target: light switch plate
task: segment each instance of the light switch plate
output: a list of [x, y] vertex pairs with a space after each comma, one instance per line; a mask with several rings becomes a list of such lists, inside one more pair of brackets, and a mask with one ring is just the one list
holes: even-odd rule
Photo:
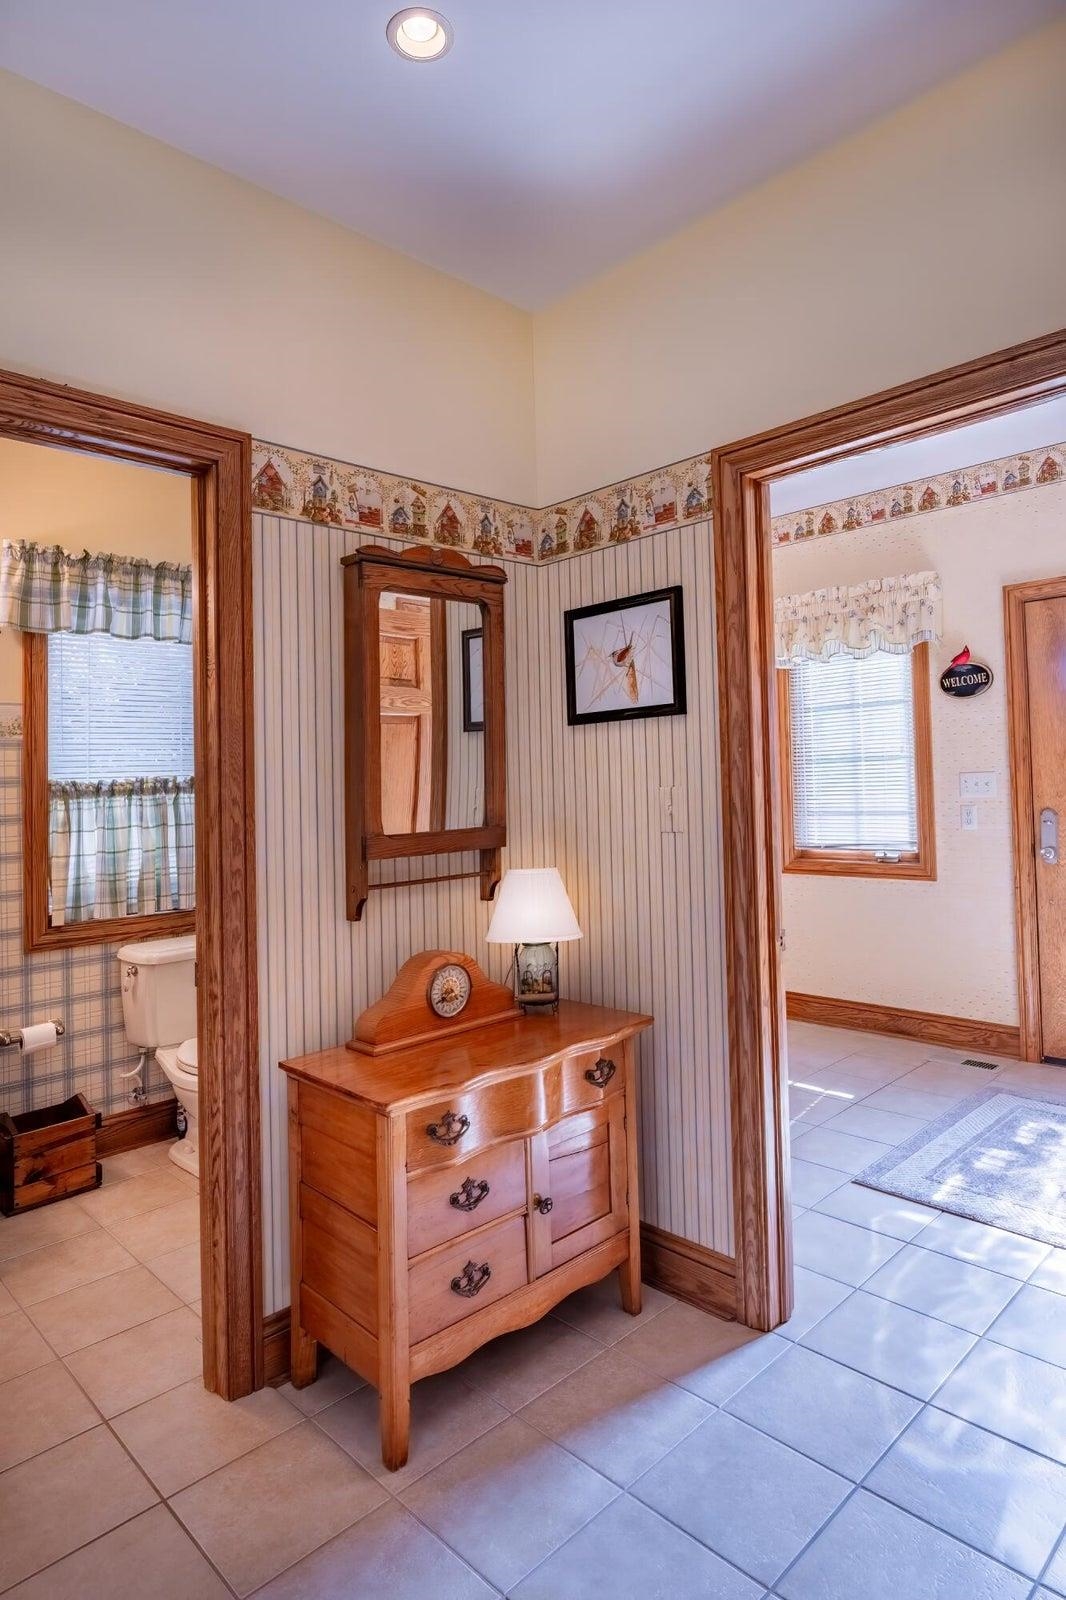
[[961, 828], [966, 831], [973, 831], [978, 829], [978, 810], [976, 804], [968, 803], [960, 807]]
[[661, 833], [684, 833], [684, 791], [680, 785], [660, 788]]
[[996, 772], [969, 772], [959, 774], [959, 793], [961, 799], [988, 798], [995, 798], [997, 790]]

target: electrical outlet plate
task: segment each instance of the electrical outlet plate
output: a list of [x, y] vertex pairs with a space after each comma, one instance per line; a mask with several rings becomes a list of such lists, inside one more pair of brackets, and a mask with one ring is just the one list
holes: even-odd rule
[[997, 780], [995, 772], [967, 772], [959, 774], [959, 793], [961, 799], [995, 798], [997, 791]]
[[968, 831], [978, 830], [978, 817], [976, 804], [968, 803], [960, 806], [960, 817], [962, 829]]

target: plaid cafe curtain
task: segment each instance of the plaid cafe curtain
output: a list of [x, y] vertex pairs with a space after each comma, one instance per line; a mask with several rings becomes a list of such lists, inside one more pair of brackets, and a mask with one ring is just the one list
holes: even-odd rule
[[49, 840], [52, 926], [98, 919], [191, 909], [195, 902], [195, 851], [193, 779], [154, 778], [107, 782], [49, 782]]
[[[133, 777], [104, 782], [49, 781], [49, 832], [52, 925], [193, 907], [195, 891], [195, 833], [193, 779]], [[0, 625], [31, 632], [105, 633], [126, 640], [148, 638], [187, 645], [192, 643], [192, 566], [103, 554], [73, 554], [59, 547], [5, 540], [0, 555]]]
[[184, 643], [192, 642], [192, 566], [102, 554], [71, 554], [60, 547], [5, 540], [0, 555], [0, 625], [36, 632], [108, 633], [123, 639], [145, 638]]
[[775, 603], [775, 652], [777, 668], [788, 668], [808, 661], [825, 662], [840, 654], [862, 659], [878, 653], [907, 654], [920, 643], [940, 639], [942, 631], [942, 586], [937, 572], [925, 571], [915, 574], [873, 579], [855, 586], [839, 586], [779, 597]]

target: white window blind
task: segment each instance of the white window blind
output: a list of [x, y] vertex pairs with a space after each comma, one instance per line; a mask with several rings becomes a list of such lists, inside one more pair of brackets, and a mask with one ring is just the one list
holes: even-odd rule
[[55, 631], [48, 635], [48, 776], [50, 780], [104, 781], [162, 776], [184, 778], [193, 776], [193, 698], [191, 645], [151, 639], [125, 640], [101, 633], [83, 635]]
[[863, 659], [838, 654], [826, 662], [805, 662], [791, 668], [789, 688], [794, 837], [797, 848], [914, 854], [918, 849], [918, 838], [911, 654], [877, 653]]

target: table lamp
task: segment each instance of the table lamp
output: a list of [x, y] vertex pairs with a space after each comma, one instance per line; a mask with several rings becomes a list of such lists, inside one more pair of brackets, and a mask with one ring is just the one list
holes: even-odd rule
[[558, 870], [551, 867], [536, 869], [511, 869], [505, 873], [486, 935], [486, 942], [515, 945], [514, 961], [516, 998], [523, 1009], [558, 1006], [558, 942], [581, 939], [582, 933]]

